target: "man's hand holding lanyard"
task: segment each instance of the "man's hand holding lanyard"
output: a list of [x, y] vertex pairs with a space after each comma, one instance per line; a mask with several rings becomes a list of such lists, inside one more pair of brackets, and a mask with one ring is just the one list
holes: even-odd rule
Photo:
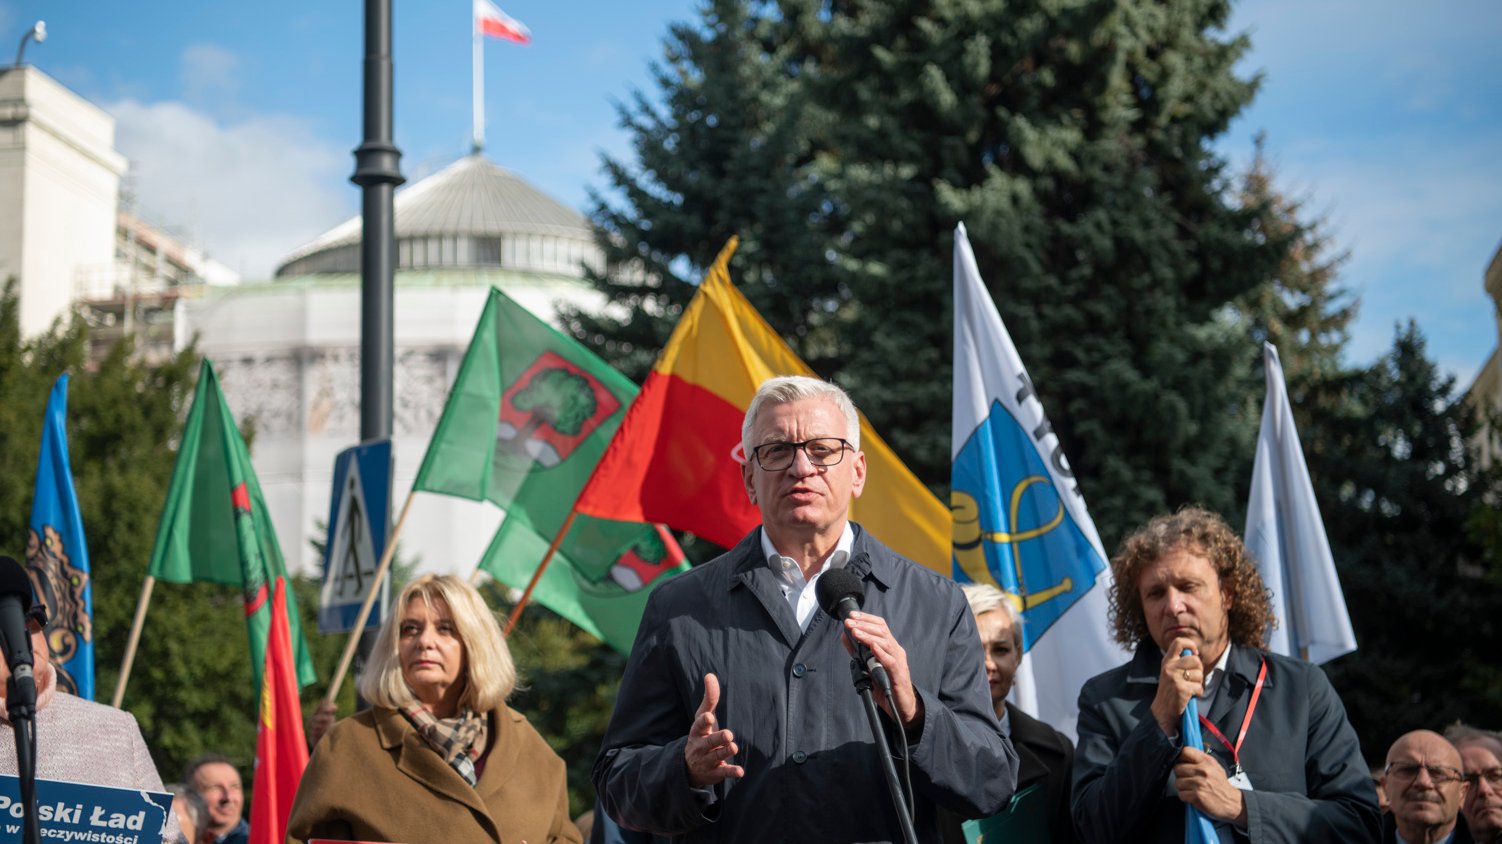
[[[1247, 825], [1247, 812], [1244, 795], [1252, 786], [1240, 763], [1239, 752], [1251, 723], [1266, 678], [1267, 666], [1263, 659], [1253, 692], [1234, 744], [1201, 713], [1199, 720], [1204, 733], [1215, 738], [1230, 752], [1234, 768], [1230, 776], [1217, 758], [1208, 753], [1192, 747], [1183, 747], [1173, 769], [1179, 798], [1209, 817], [1231, 823], [1244, 830]], [[1163, 722], [1158, 710], [1183, 712], [1191, 696], [1185, 693], [1198, 681], [1196, 695], [1203, 690], [1203, 676], [1198, 655], [1193, 653], [1193, 644], [1187, 640], [1176, 640], [1166, 653], [1159, 682], [1159, 691], [1152, 708], [1161, 726]], [[1165, 734], [1174, 735], [1177, 731], [1165, 730]]]

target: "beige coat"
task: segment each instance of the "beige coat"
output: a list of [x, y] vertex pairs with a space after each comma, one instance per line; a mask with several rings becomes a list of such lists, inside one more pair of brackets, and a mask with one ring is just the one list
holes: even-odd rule
[[490, 714], [492, 745], [477, 786], [471, 787], [424, 740], [399, 711], [377, 707], [338, 722], [319, 743], [302, 778], [291, 812], [288, 841], [300, 844], [310, 838], [396, 842], [403, 844], [494, 842], [498, 844], [581, 842], [581, 835], [569, 818], [564, 764], [523, 716], [503, 705]]

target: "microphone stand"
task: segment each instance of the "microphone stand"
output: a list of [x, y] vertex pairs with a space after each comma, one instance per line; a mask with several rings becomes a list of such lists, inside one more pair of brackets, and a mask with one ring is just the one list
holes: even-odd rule
[[859, 658], [852, 658], [851, 665], [853, 683], [862, 701], [877, 750], [877, 755], [886, 780], [904, 842], [908, 844], [919, 844], [909, 808], [890, 753], [890, 746], [881, 723], [879, 711], [872, 693], [872, 681]]
[[[30, 695], [19, 694], [16, 673], [7, 680], [7, 715], [15, 734], [19, 798], [24, 808], [23, 834], [22, 841], [26, 844], [40, 844], [40, 836], [36, 795], [35, 704], [34, 681], [31, 685]], [[23, 664], [14, 667], [14, 671], [25, 672], [27, 681], [31, 680], [31, 666]]]

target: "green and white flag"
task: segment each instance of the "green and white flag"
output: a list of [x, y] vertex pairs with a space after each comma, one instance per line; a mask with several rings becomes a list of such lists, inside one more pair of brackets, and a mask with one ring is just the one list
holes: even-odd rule
[[[513, 588], [525, 588], [636, 395], [638, 387], [578, 343], [556, 331], [497, 290], [492, 290], [412, 489], [495, 503], [508, 512], [479, 567]], [[650, 589], [665, 576], [688, 568], [672, 535], [652, 525], [603, 520], [579, 514], [532, 595], [539, 602], [622, 652], [629, 651]]]

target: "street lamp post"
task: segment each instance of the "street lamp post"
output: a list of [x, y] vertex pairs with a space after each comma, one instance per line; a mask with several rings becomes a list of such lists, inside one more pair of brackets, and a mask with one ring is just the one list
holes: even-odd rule
[[13, 67], [18, 68], [22, 65], [25, 51], [28, 41], [34, 40], [38, 43], [43, 43], [47, 36], [45, 21], [39, 19], [34, 25], [22, 38], [20, 42]]

